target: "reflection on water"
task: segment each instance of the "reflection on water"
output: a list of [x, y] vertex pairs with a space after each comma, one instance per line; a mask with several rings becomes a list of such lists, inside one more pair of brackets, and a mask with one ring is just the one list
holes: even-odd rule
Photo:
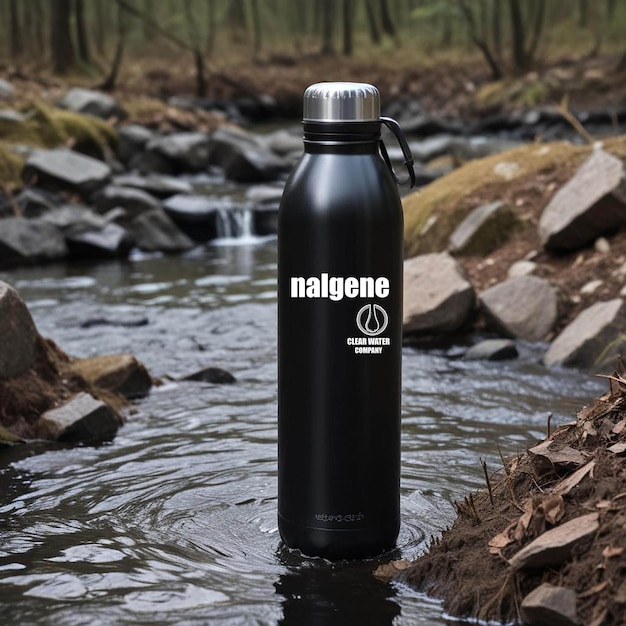
[[[439, 603], [400, 586], [381, 583], [370, 575], [380, 560], [335, 564], [299, 556], [281, 546], [276, 523], [276, 244], [266, 242], [258, 245], [201, 247], [182, 257], [138, 255], [125, 262], [22, 269], [0, 276], [15, 285], [28, 302], [41, 332], [76, 356], [133, 351], [165, 383], [142, 402], [111, 444], [69, 448], [48, 443], [0, 450], [0, 602], [5, 623], [36, 624], [347, 624], [445, 624]], [[504, 364], [465, 362], [440, 351], [404, 350], [401, 528], [398, 549], [383, 558], [413, 558], [425, 549], [426, 537], [439, 532], [453, 520], [452, 500], [483, 484], [480, 456], [495, 470], [500, 465], [496, 444], [509, 455], [545, 433], [547, 412], [553, 411], [556, 422], [570, 420], [581, 405], [604, 389], [601, 382], [575, 372], [547, 371], [539, 365], [540, 346], [522, 346], [522, 359]], [[237, 377], [238, 384], [225, 386], [175, 382], [177, 377], [210, 365], [225, 367]]]

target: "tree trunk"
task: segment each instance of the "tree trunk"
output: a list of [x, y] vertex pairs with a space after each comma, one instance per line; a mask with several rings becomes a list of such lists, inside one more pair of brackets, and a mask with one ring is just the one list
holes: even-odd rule
[[45, 13], [40, 0], [30, 0], [29, 5], [32, 11], [32, 26], [33, 38], [37, 55], [40, 57], [44, 54], [46, 44], [44, 30], [44, 25], [46, 21]]
[[51, 54], [54, 72], [61, 74], [65, 73], [70, 69], [73, 64], [75, 59], [74, 48], [72, 41], [70, 24], [71, 16], [71, 0], [50, 0], [51, 9], [50, 32], [50, 40]]
[[370, 37], [371, 41], [376, 45], [379, 45], [381, 41], [381, 37], [376, 16], [372, 2], [374, 0], [365, 0], [366, 13]]
[[517, 73], [521, 73], [527, 69], [527, 62], [525, 52], [525, 28], [520, 4], [519, 0], [509, 0], [509, 4], [511, 23], [512, 51], [513, 63], [514, 68]]
[[207, 0], [207, 14], [208, 18], [206, 46], [205, 47], [207, 55], [211, 55], [214, 51], [216, 35], [216, 7], [215, 0]]
[[397, 32], [390, 13], [389, 7], [388, 0], [379, 0], [379, 5], [381, 20], [381, 24], [383, 32], [388, 35], [395, 40], [397, 40]]
[[203, 55], [200, 46], [200, 39], [195, 18], [194, 17], [190, 0], [184, 0], [184, 7], [188, 30], [190, 39], [192, 43], [194, 61], [196, 69], [196, 95], [199, 97], [206, 97], [205, 67]]
[[254, 51], [257, 56], [260, 54], [262, 47], [262, 31], [258, 0], [250, 0], [251, 16], [253, 31], [253, 45]]
[[343, 0], [343, 54], [348, 57], [352, 55], [353, 50], [352, 29], [353, 31], [352, 18], [353, 18], [352, 11], [352, 0]]
[[245, 7], [242, 0], [230, 0], [227, 15], [227, 21], [230, 28], [231, 36], [231, 41], [236, 44], [244, 43], [246, 38], [246, 24]]
[[10, 51], [12, 59], [16, 59], [22, 55], [23, 51], [23, 43], [21, 25], [20, 21], [18, 4], [17, 0], [10, 0], [9, 7], [10, 33]]
[[578, 26], [581, 28], [587, 28], [589, 21], [589, 9], [587, 0], [578, 0]]
[[95, 22], [94, 37], [97, 54], [101, 57], [106, 57], [105, 42], [106, 18], [105, 1], [110, 3], [110, 0], [91, 0], [94, 2], [95, 12]]
[[[144, 41], [148, 42], [154, 40], [154, 32], [145, 21], [142, 24], [142, 37]], [[144, 14], [154, 16], [155, 9], [154, 0], [143, 0], [143, 10]]]
[[76, 36], [78, 47], [79, 58], [86, 63], [90, 63], [91, 59], [85, 25], [85, 21], [84, 0], [75, 0], [75, 18]]
[[322, 55], [331, 56], [335, 54], [333, 37], [334, 33], [334, 9], [335, 7], [334, 0], [323, 0], [322, 19], [322, 44], [321, 53]]
[[479, 34], [477, 28], [475, 15], [469, 5], [467, 0], [460, 0], [459, 5], [461, 11], [466, 21], [470, 37], [472, 41], [478, 48], [481, 52], [491, 71], [491, 75], [494, 80], [500, 80], [503, 76], [502, 67], [499, 61], [495, 57], [484, 35]]
[[104, 91], [112, 91], [116, 88], [117, 81], [122, 64], [125, 50], [126, 36], [126, 25], [123, 7], [119, 1], [117, 3], [117, 41], [116, 48], [112, 64], [108, 75], [99, 87]]
[[494, 55], [500, 65], [502, 64], [502, 29], [501, 8], [501, 4], [500, 0], [493, 0], [492, 15], [492, 35]]
[[530, 69], [534, 63], [536, 58], [538, 46], [541, 38], [545, 21], [545, 14], [546, 4], [545, 0], [536, 0], [537, 4], [536, 8], [536, 12], [532, 26], [531, 39], [525, 54], [526, 67], [523, 69]]

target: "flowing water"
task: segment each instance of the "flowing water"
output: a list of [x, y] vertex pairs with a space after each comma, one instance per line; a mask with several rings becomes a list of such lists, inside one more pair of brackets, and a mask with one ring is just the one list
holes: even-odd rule
[[[276, 248], [274, 240], [245, 245], [227, 245], [202, 247], [183, 257], [138, 255], [125, 262], [20, 269], [0, 276], [18, 288], [30, 307], [40, 331], [76, 356], [118, 352], [134, 352], [164, 384], [139, 403], [113, 441], [107, 445], [70, 447], [40, 443], [0, 450], [0, 602], [4, 624], [168, 624], [403, 625], [448, 623], [438, 602], [404, 587], [380, 583], [370, 575], [379, 560], [337, 564], [303, 557], [281, 546], [276, 526]], [[598, 380], [574, 371], [548, 371], [538, 364], [542, 346], [524, 344], [520, 360], [503, 363], [465, 362], [457, 357], [461, 348], [425, 351], [404, 349], [402, 477], [402, 527], [397, 549], [387, 556], [413, 558], [426, 548], [427, 539], [449, 525], [455, 516], [451, 501], [484, 484], [479, 456], [495, 471], [499, 463], [496, 444], [509, 455], [545, 434], [547, 412], [554, 412], [554, 423], [571, 420], [578, 408], [605, 389]], [[234, 386], [176, 382], [177, 378], [211, 364], [230, 370], [239, 380]]]

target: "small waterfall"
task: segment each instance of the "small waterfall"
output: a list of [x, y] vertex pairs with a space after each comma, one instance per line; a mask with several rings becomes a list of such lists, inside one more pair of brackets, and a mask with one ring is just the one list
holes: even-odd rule
[[243, 240], [243, 241], [256, 239], [254, 231], [254, 214], [251, 208], [230, 207], [228, 208], [219, 208], [216, 213], [216, 224], [217, 236], [219, 240]]

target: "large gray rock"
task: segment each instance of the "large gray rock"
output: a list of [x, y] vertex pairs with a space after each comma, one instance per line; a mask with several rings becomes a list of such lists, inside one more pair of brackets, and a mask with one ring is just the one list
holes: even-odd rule
[[525, 624], [541, 626], [579, 626], [581, 622], [578, 617], [576, 607], [577, 595], [575, 590], [544, 583], [525, 596], [521, 604], [521, 616]]
[[244, 183], [255, 183], [272, 181], [290, 168], [289, 162], [279, 157], [267, 148], [261, 139], [245, 132], [231, 129], [219, 128], [211, 137], [211, 147], [209, 159], [209, 164], [223, 168], [228, 179]]
[[496, 331], [506, 335], [532, 341], [542, 341], [554, 327], [558, 314], [558, 299], [557, 292], [547, 280], [534, 276], [522, 276], [509, 279], [486, 290], [479, 295], [479, 300], [489, 326]]
[[164, 210], [176, 225], [191, 238], [197, 241], [206, 241], [218, 237], [218, 224], [220, 212], [233, 210], [236, 206], [231, 199], [202, 195], [186, 195], [180, 194], [165, 200], [163, 204]]
[[554, 196], [542, 213], [539, 224], [539, 233], [541, 241], [546, 249], [556, 251], [566, 251], [575, 250], [592, 243], [603, 234], [626, 223], [626, 182], [622, 160], [596, 148], [578, 171]]
[[38, 438], [77, 442], [105, 441], [112, 438], [121, 424], [119, 419], [109, 406], [87, 393], [81, 392], [60, 407], [46, 412], [39, 419], [36, 426]]
[[449, 242], [449, 249], [453, 254], [468, 255], [486, 255], [496, 249], [508, 239], [518, 222], [514, 213], [508, 204], [500, 201], [496, 201], [476, 208], [470, 212], [464, 220], [459, 224], [450, 237]]
[[15, 290], [8, 284], [0, 281], [0, 380], [5, 380], [19, 376], [32, 366], [36, 357], [37, 331], [28, 309]]
[[153, 131], [143, 126], [132, 124], [121, 128], [118, 131], [117, 156], [121, 162], [127, 165], [131, 162], [133, 158], [143, 150], [147, 144], [155, 135]]
[[123, 174], [114, 177], [112, 183], [118, 187], [128, 187], [141, 190], [161, 199], [173, 196], [179, 194], [192, 194], [194, 189], [192, 184], [179, 178], [162, 175], [150, 175], [144, 176], [137, 174]]
[[0, 78], [0, 100], [11, 100], [14, 96], [14, 89], [11, 83], [5, 80]]
[[159, 208], [147, 211], [132, 219], [128, 226], [130, 232], [139, 248], [145, 251], [179, 252], [190, 250], [195, 244], [183, 233], [177, 227], [163, 210]]
[[177, 171], [203, 171], [209, 163], [209, 153], [210, 139], [207, 134], [200, 132], [181, 132], [152, 138], [146, 145], [146, 151], [168, 159]]
[[466, 323], [474, 311], [475, 303], [475, 292], [457, 261], [447, 253], [436, 253], [417, 256], [404, 262], [404, 294], [403, 327], [405, 332], [423, 335], [438, 335], [457, 331]]
[[15, 197], [15, 201], [20, 209], [22, 217], [30, 218], [37, 217], [63, 204], [62, 198], [58, 195], [42, 188], [36, 187], [26, 187]]
[[296, 135], [284, 129], [280, 129], [263, 137], [263, 142], [268, 149], [281, 156], [285, 156], [296, 153], [302, 153], [304, 148], [301, 132]]
[[60, 107], [79, 113], [87, 114], [106, 119], [113, 117], [125, 117], [125, 113], [111, 96], [97, 91], [78, 87], [74, 87], [68, 91], [59, 103]]
[[139, 189], [114, 185], [108, 185], [95, 194], [92, 199], [97, 210], [101, 213], [105, 213], [111, 209], [118, 207], [123, 208], [129, 216], [134, 217], [146, 211], [162, 207], [160, 201], [145, 191]]
[[51, 224], [65, 233], [70, 232], [76, 233], [88, 230], [95, 230], [100, 229], [106, 226], [107, 222], [102, 216], [97, 214], [85, 206], [73, 204], [67, 204], [57, 208], [51, 209], [40, 218], [43, 222]]
[[103, 186], [108, 182], [111, 176], [111, 168], [106, 164], [98, 160], [63, 148], [51, 150], [36, 150], [31, 153], [24, 166], [23, 175], [24, 180], [28, 183], [36, 182], [45, 187], [76, 191], [86, 196]]
[[107, 223], [103, 227], [73, 232], [67, 232], [66, 237], [67, 245], [71, 256], [79, 258], [112, 258], [127, 257], [135, 242], [126, 229], [116, 223]]
[[582, 311], [554, 340], [544, 357], [543, 361], [548, 366], [560, 365], [587, 368], [599, 368], [608, 362], [613, 362], [616, 355], [626, 349], [626, 305], [622, 299], [619, 298], [604, 302], [599, 302]]
[[51, 261], [60, 259], [66, 256], [68, 251], [61, 231], [53, 225], [39, 219], [30, 220], [23, 218], [7, 218], [0, 220], [0, 265], [14, 265], [40, 261]]

